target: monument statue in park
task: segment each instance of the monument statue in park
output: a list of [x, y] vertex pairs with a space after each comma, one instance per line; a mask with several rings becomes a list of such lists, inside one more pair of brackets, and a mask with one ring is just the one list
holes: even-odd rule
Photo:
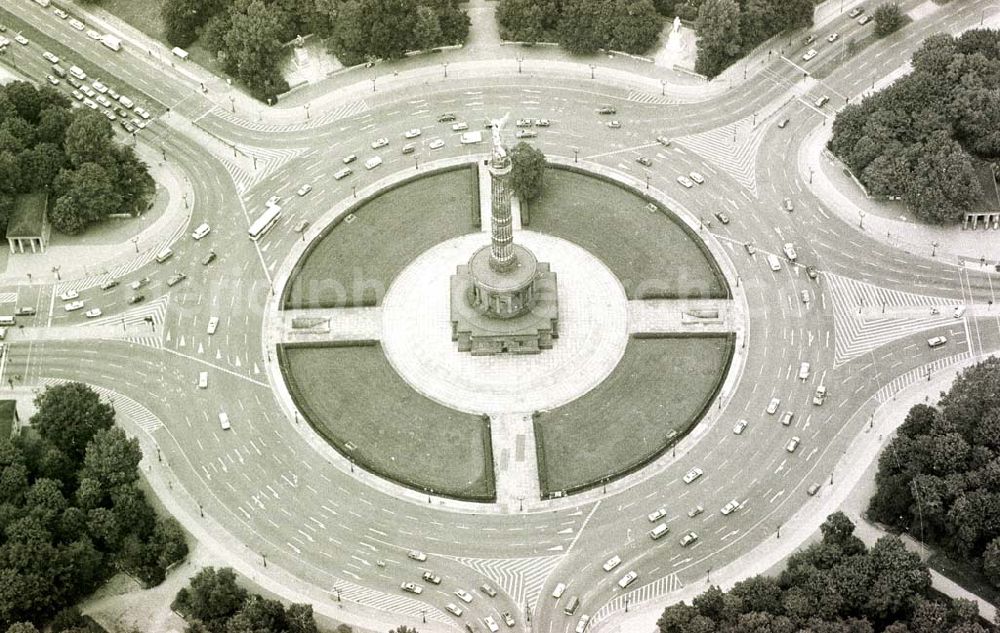
[[452, 340], [456, 341], [460, 351], [470, 351], [473, 355], [516, 354], [533, 354], [552, 347], [553, 341], [558, 335], [558, 308], [556, 276], [547, 263], [539, 262], [530, 250], [514, 242], [510, 179], [512, 161], [502, 143], [502, 131], [507, 118], [492, 121], [492, 142], [491, 155], [485, 162], [487, 169], [479, 172], [489, 174], [491, 195], [488, 200], [481, 200], [481, 204], [489, 204], [491, 242], [474, 253], [467, 264], [458, 266], [456, 274], [451, 277], [451, 302]]

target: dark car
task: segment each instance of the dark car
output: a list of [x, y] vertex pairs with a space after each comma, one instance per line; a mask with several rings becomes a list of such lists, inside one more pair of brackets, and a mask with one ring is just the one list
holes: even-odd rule
[[108, 290], [113, 288], [119, 285], [119, 281], [116, 279], [111, 279], [107, 281], [100, 285], [101, 290]]
[[718, 211], [713, 214], [722, 224], [726, 225], [730, 223], [730, 218], [724, 211]]
[[438, 122], [451, 122], [457, 119], [456, 115], [453, 113], [446, 113], [438, 116]]
[[814, 266], [809, 266], [805, 269], [807, 274], [810, 279], [818, 279], [818, 269]]
[[128, 304], [136, 304], [141, 302], [145, 300], [145, 296], [140, 294], [138, 295], [134, 295], [130, 297], [127, 301]]
[[650, 159], [644, 156], [635, 157], [635, 161], [641, 165], [649, 167], [652, 163]]
[[207, 265], [216, 259], [216, 254], [214, 250], [212, 250], [203, 258], [202, 263], [203, 265]]
[[755, 254], [757, 250], [755, 245], [751, 242], [744, 243], [744, 247], [749, 255], [753, 255]]
[[864, 8], [860, 6], [853, 8], [849, 13], [849, 18], [854, 18], [864, 12]]
[[611, 106], [603, 106], [597, 109], [597, 114], [608, 115], [612, 115], [616, 114], [616, 109]]
[[167, 281], [167, 286], [171, 287], [179, 283], [188, 277], [186, 274], [179, 272], [170, 276]]
[[14, 316], [34, 316], [36, 313], [36, 308], [29, 306], [24, 306], [17, 309]]

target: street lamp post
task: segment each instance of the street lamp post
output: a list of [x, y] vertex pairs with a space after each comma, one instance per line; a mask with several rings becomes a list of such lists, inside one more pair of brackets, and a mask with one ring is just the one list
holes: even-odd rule
[[419, 168], [419, 159], [416, 155], [414, 158], [415, 164], [415, 170]]
[[522, 63], [524, 60], [522, 56], [518, 55], [516, 59], [518, 66], [518, 74], [521, 74], [522, 70]]
[[578, 148], [574, 148], [573, 150], [574, 154], [574, 163], [578, 163], [578, 158], [579, 150]]
[[809, 169], [809, 184], [812, 184], [813, 182], [814, 169], [811, 166]]
[[858, 210], [859, 216], [859, 228], [863, 230], [863, 220], [866, 214], [863, 210]]
[[52, 267], [52, 271], [55, 275], [57, 279], [57, 281], [61, 281], [61, 277], [59, 273], [61, 266], [57, 265]]
[[519, 502], [519, 511], [523, 511], [523, 501], [524, 497], [523, 496], [519, 496], [518, 498]]
[[444, 73], [444, 78], [447, 78], [447, 72], [448, 62], [443, 62], [442, 65], [443, 65]]
[[666, 81], [663, 79], [660, 80], [661, 86], [661, 96], [665, 96], [665, 87]]
[[139, 237], [137, 236], [130, 239], [130, 240], [133, 244], [135, 248], [135, 252], [138, 254], [139, 251], [138, 246]]
[[189, 206], [187, 196], [187, 192], [183, 192], [182, 195], [183, 200], [185, 209], [189, 208]]
[[645, 173], [645, 187], [647, 191], [649, 190], [650, 178], [650, 177], [649, 173]]
[[752, 127], [755, 127], [756, 125], [757, 112], [754, 112], [753, 114], [753, 118]]
[[939, 245], [939, 243], [935, 241], [931, 243], [932, 249], [932, 257], [936, 256], [936, 249]]
[[311, 104], [307, 103], [308, 104], [304, 104], [304, 107], [306, 115], [306, 119], [309, 120], [310, 118], [310, 114], [309, 110]]
[[596, 66], [593, 64], [589, 64], [589, 66], [591, 74], [591, 79], [593, 79], [595, 78], [594, 73]]
[[263, 561], [263, 565], [266, 569], [267, 566], [267, 563], [266, 554], [263, 552], [261, 552], [262, 559]]
[[232, 95], [229, 95], [229, 99], [231, 103], [231, 109], [233, 113], [235, 113], [235, 109], [234, 98]]
[[374, 75], [371, 79], [373, 93], [374, 92], [376, 91], [376, 78]]

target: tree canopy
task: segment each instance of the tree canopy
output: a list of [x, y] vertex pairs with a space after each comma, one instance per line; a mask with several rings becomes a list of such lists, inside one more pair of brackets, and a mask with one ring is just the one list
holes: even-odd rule
[[976, 604], [963, 600], [942, 603], [930, 593], [930, 573], [917, 555], [907, 551], [896, 536], [880, 538], [869, 550], [854, 534], [854, 525], [842, 512], [828, 516], [821, 529], [823, 539], [790, 556], [785, 569], [776, 577], [756, 576], [739, 582], [727, 593], [714, 586], [693, 599], [690, 605], [681, 603], [667, 607], [658, 621], [659, 633], [791, 633], [799, 631], [817, 633], [983, 633], [991, 630], [980, 626]]
[[996, 161], [1000, 156], [1000, 80], [1000, 34], [995, 30], [971, 30], [956, 38], [946, 34], [933, 35], [925, 40], [912, 57], [913, 71], [887, 88], [841, 110], [835, 119], [829, 148], [845, 163], [874, 196], [899, 196], [921, 220], [938, 224], [959, 221], [983, 193], [974, 168], [975, 160]]
[[871, 517], [943, 548], [954, 556], [980, 568], [994, 586], [1000, 587], [1000, 432], [1000, 359], [992, 357], [964, 371], [936, 406], [918, 405], [911, 408], [903, 424], [880, 457], [876, 480], [877, 488], [868, 508]]
[[50, 197], [49, 217], [54, 227], [64, 233], [75, 234], [113, 213], [138, 214], [155, 190], [155, 185], [144, 164], [136, 157], [132, 149], [115, 143], [109, 121], [98, 113], [87, 109], [73, 110], [66, 98], [48, 86], [39, 88], [25, 82], [12, 82], [0, 88], [0, 230], [5, 229], [16, 195], [30, 193], [47, 193]]
[[546, 166], [545, 156], [540, 150], [523, 141], [517, 144], [510, 152], [512, 166], [510, 178], [513, 189], [522, 202], [530, 202], [541, 194], [544, 181], [544, 174]]
[[622, 51], [633, 54], [644, 54], [657, 43], [664, 21], [652, 0], [500, 0], [495, 13], [502, 39], [533, 43], [541, 41], [556, 41], [568, 51], [578, 54], [592, 54], [601, 49]]
[[[37, 413], [29, 421], [36, 432], [0, 440], [0, 631], [26, 621], [39, 626], [92, 591], [105, 579], [122, 569], [148, 585], [162, 581], [167, 567], [188, 555], [184, 534], [174, 519], [157, 517], [138, 486], [137, 465], [141, 457], [138, 442], [113, 425], [114, 413], [91, 389], [75, 382], [48, 388], [36, 398]], [[72, 613], [64, 612], [53, 623], [53, 630], [84, 631]]]
[[233, 569], [208, 567], [202, 569], [192, 579], [188, 587], [181, 588], [170, 607], [185, 616], [190, 623], [188, 632], [205, 631], [212, 633], [318, 633], [311, 604], [292, 604], [286, 610], [279, 601], [264, 598], [258, 594], [251, 594], [239, 585]]

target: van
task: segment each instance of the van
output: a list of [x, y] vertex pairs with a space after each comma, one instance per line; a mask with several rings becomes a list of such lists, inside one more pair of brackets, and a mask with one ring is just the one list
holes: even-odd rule
[[173, 253], [171, 249], [167, 248], [162, 250], [156, 254], [155, 259], [157, 263], [163, 263], [172, 257]]
[[82, 69], [77, 66], [73, 65], [68, 69], [70, 74], [77, 79], [82, 81], [87, 79], [87, 75]]
[[64, 69], [58, 64], [53, 64], [51, 68], [54, 74], [61, 78], [65, 78], [67, 74], [65, 69]]
[[668, 533], [669, 529], [665, 523], [661, 523], [648, 532], [650, 539], [657, 540]]
[[809, 378], [810, 372], [810, 362], [801, 362], [798, 376], [800, 380], [805, 380]]
[[15, 326], [16, 321], [14, 316], [0, 316], [0, 326]]
[[231, 428], [230, 421], [227, 414], [224, 412], [220, 412], [218, 415], [221, 427], [224, 430], [228, 430]]
[[203, 371], [199, 373], [198, 388], [205, 389], [208, 385], [208, 371]]
[[0, 340], [5, 340], [6, 332], [6, 328], [0, 327]]
[[566, 589], [566, 585], [561, 582], [557, 584], [552, 593], [552, 598], [558, 599], [562, 596]]
[[178, 47], [174, 47], [171, 52], [177, 57], [185, 61], [189, 56], [187, 51]]
[[769, 266], [772, 271], [777, 272], [781, 270], [781, 264], [779, 259], [774, 254], [768, 254], [767, 257], [767, 261]]
[[208, 235], [210, 231], [210, 226], [206, 223], [201, 223], [193, 232], [191, 237], [195, 240], [199, 240]]
[[569, 615], [573, 615], [578, 607], [580, 602], [579, 597], [577, 596], [572, 596], [564, 607], [563, 610], [564, 614]]
[[376, 156], [369, 159], [365, 162], [366, 169], [370, 170], [381, 165], [383, 161], [381, 157]]

